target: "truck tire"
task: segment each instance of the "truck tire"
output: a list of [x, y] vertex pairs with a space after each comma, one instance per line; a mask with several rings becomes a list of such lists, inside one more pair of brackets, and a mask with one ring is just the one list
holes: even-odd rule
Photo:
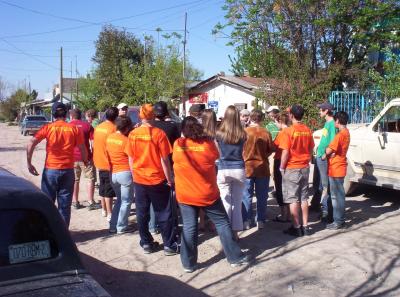
[[350, 164], [348, 164], [347, 167], [347, 173], [344, 179], [344, 185], [343, 183], [345, 194], [347, 195], [351, 195], [355, 191], [357, 187], [357, 183], [350, 180], [355, 174]]

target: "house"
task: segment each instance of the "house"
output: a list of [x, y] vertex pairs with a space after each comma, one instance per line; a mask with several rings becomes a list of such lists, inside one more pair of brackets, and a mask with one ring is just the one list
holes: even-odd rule
[[[246, 76], [238, 77], [239, 76], [226, 75], [222, 72], [205, 80], [199, 82], [189, 87], [187, 91], [187, 95], [184, 101], [186, 113], [187, 114], [191, 105], [196, 104], [204, 104], [206, 108], [212, 108], [216, 113], [218, 118], [223, 117], [226, 109], [229, 105], [235, 105], [240, 110], [245, 109], [252, 110], [256, 105], [260, 106], [264, 109], [268, 107], [266, 103], [262, 103], [258, 104], [256, 97], [256, 92], [262, 89], [265, 93], [265, 90], [271, 90], [271, 86], [266, 79]], [[183, 104], [180, 104], [180, 113], [183, 114]]]

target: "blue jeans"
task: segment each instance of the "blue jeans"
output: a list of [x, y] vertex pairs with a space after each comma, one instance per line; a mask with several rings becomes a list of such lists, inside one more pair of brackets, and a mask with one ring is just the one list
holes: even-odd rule
[[150, 210], [150, 204], [153, 204], [156, 221], [160, 227], [161, 234], [163, 241], [165, 247], [176, 248], [177, 242], [177, 235], [175, 231], [172, 205], [173, 205], [171, 197], [171, 188], [164, 182], [157, 185], [146, 185], [134, 183], [135, 198], [137, 215], [137, 220], [140, 237], [140, 244], [143, 248], [143, 245], [152, 243], [154, 240], [149, 230]]
[[344, 181], [344, 177], [329, 177], [330, 189], [331, 196], [333, 208], [333, 218], [335, 223], [339, 224], [343, 224], [345, 221], [345, 193], [343, 185]]
[[240, 260], [243, 255], [237, 242], [233, 240], [233, 235], [230, 223], [221, 199], [218, 199], [214, 204], [202, 207], [183, 204], [179, 204], [180, 209], [183, 222], [183, 226], [181, 238], [181, 250], [180, 255], [182, 264], [184, 268], [192, 268], [197, 264], [198, 252], [197, 245], [198, 247], [198, 219], [199, 211], [201, 208], [214, 224], [220, 238], [228, 262], [234, 263]]
[[130, 212], [133, 194], [133, 184], [132, 175], [130, 171], [124, 171], [122, 172], [112, 173], [112, 186], [117, 198], [116, 202], [113, 208], [110, 223], [110, 230], [114, 230], [121, 231], [125, 230], [128, 226], [128, 219]]
[[242, 211], [243, 221], [250, 221], [252, 224], [254, 221], [253, 217], [252, 202], [252, 198], [254, 194], [254, 189], [257, 201], [257, 211], [256, 220], [263, 222], [266, 220], [266, 215], [267, 199], [269, 184], [269, 177], [251, 177], [246, 179], [244, 192], [243, 197], [243, 204]]
[[68, 228], [70, 222], [71, 212], [72, 195], [73, 193], [75, 176], [74, 175], [74, 169], [48, 169], [44, 168], [42, 176], [41, 187], [42, 191], [50, 197], [54, 203], [57, 199], [58, 208], [59, 212], [63, 218]]
[[328, 167], [327, 159], [323, 160], [322, 161], [321, 157], [316, 157], [316, 161], [320, 176], [320, 182], [319, 189], [321, 192], [321, 198], [322, 212], [326, 214], [328, 213], [328, 201], [330, 197], [329, 188]]

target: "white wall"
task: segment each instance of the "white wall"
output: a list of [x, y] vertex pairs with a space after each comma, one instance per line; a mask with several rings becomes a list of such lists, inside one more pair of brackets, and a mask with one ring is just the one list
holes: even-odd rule
[[[228, 85], [219, 81], [218, 81], [203, 88], [198, 89], [198, 93], [208, 93], [208, 101], [218, 101], [218, 107], [217, 118], [223, 117], [224, 113], [226, 109], [229, 105], [240, 104], [247, 104], [247, 109], [251, 111], [253, 108], [253, 102], [255, 98], [250, 92], [244, 91], [234, 86]], [[189, 109], [192, 104], [186, 101], [186, 106], [187, 114]], [[208, 104], [206, 104], [206, 108], [208, 108]], [[180, 110], [182, 107], [180, 104]]]

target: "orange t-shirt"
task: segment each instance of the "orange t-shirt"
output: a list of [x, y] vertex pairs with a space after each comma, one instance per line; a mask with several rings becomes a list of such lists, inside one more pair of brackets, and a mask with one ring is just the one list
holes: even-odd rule
[[111, 133], [107, 138], [106, 143], [106, 150], [111, 168], [112, 173], [114, 173], [126, 171], [130, 171], [129, 162], [129, 157], [125, 152], [125, 148], [128, 141], [128, 137], [124, 135], [119, 132]]
[[274, 141], [273, 142], [275, 146], [276, 150], [275, 152], [274, 159], [276, 159], [280, 160], [281, 158], [282, 153], [282, 149], [280, 148], [279, 147], [280, 142], [282, 137], [282, 132], [283, 134], [282, 130], [280, 131], [279, 131]]
[[115, 124], [107, 120], [96, 127], [94, 132], [93, 143], [93, 160], [96, 168], [100, 170], [105, 170], [110, 171], [110, 166], [108, 158], [106, 151], [106, 140], [108, 136], [116, 131]]
[[345, 177], [347, 168], [347, 160], [346, 155], [349, 147], [350, 141], [350, 134], [347, 128], [342, 130], [337, 133], [335, 137], [329, 145], [328, 147], [334, 151], [335, 155], [332, 157], [328, 158], [328, 176], [333, 177]]
[[154, 127], [142, 126], [133, 130], [128, 137], [128, 143], [126, 146], [125, 151], [133, 160], [133, 179], [135, 183], [146, 185], [156, 185], [161, 183], [166, 180], [166, 178], [161, 163], [161, 158], [165, 158], [173, 151], [166, 135], [161, 129]]
[[46, 148], [46, 155], [45, 168], [50, 169], [74, 169], [74, 148], [79, 145], [84, 144], [83, 133], [81, 133], [77, 127], [62, 120], [58, 120], [44, 126], [33, 136], [40, 141], [44, 139], [47, 141]]
[[213, 140], [202, 140], [197, 142], [193, 140], [182, 137], [175, 141], [173, 149], [173, 156], [175, 180], [175, 187], [177, 202], [185, 204], [199, 206], [205, 206], [213, 204], [220, 196], [219, 190], [217, 184], [215, 162], [219, 157], [219, 152]]
[[291, 169], [307, 168], [311, 159], [311, 153], [314, 146], [314, 143], [311, 130], [307, 126], [302, 123], [298, 123], [282, 130], [282, 136], [279, 142], [279, 148], [283, 150], [289, 150], [289, 159], [286, 168]]

